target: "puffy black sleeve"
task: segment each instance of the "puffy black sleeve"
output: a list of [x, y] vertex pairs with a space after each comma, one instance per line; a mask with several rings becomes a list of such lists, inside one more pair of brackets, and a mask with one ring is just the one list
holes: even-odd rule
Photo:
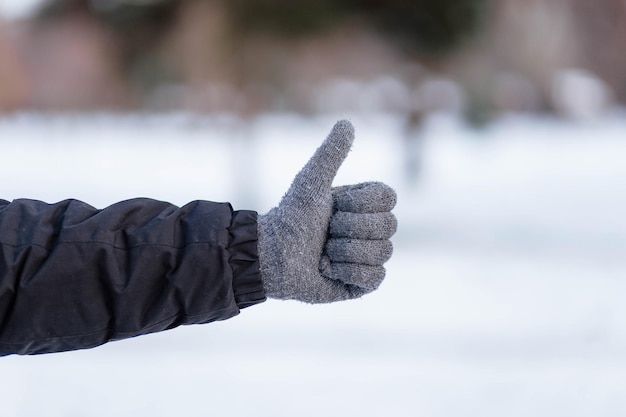
[[257, 242], [257, 214], [252, 211], [233, 211], [229, 203], [196, 201], [179, 208], [171, 204], [149, 199], [133, 199], [99, 210], [77, 200], [68, 200], [53, 204], [30, 200], [0, 201], [0, 355], [47, 353], [95, 347], [106, 342], [164, 330], [185, 324], [197, 324], [226, 319], [238, 314], [240, 309], [266, 300], [259, 271]]

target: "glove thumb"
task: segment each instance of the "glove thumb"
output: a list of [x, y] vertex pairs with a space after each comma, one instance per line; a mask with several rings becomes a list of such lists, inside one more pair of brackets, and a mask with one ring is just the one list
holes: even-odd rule
[[326, 139], [307, 163], [295, 177], [291, 186], [284, 198], [281, 205], [300, 209], [306, 207], [313, 202], [329, 198], [332, 183], [338, 170], [347, 156], [354, 140], [354, 128], [350, 122], [345, 119], [336, 123]]

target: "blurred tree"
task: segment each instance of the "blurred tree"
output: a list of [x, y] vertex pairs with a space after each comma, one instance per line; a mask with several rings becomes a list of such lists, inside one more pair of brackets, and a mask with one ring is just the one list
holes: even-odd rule
[[358, 12], [364, 14], [369, 21], [405, 52], [416, 52], [431, 55], [440, 55], [448, 53], [457, 47], [470, 40], [480, 27], [489, 11], [489, 0], [345, 0], [352, 3]]
[[228, 3], [237, 27], [243, 31], [263, 31], [280, 36], [296, 36], [307, 35], [322, 30], [331, 28], [338, 24], [348, 15], [351, 10], [348, 2], [333, 0], [233, 0]]
[[405, 52], [415, 52], [431, 54], [445, 54], [472, 37], [479, 28], [488, 10], [489, 0], [234, 0], [228, 3], [232, 9], [234, 17], [242, 30], [264, 31], [283, 36], [305, 35], [320, 30], [332, 28], [350, 18], [355, 18], [363, 20], [374, 26]]
[[[239, 90], [254, 91], [256, 96], [273, 97], [284, 93], [303, 76], [303, 64], [291, 64], [293, 56], [302, 51], [298, 58], [312, 66], [306, 55], [315, 55], [318, 67], [335, 68], [335, 74], [351, 77], [356, 66], [348, 62], [359, 62], [359, 68], [372, 66], [387, 74], [365, 52], [379, 51], [382, 56], [403, 56], [398, 51], [405, 52], [404, 59], [433, 63], [443, 61], [478, 32], [491, 0], [84, 0], [47, 0], [37, 17], [39, 22], [59, 22], [68, 15], [76, 15], [107, 30], [111, 35], [120, 73], [140, 100], [147, 99], [162, 86], [183, 86], [176, 94], [207, 96], [198, 92], [212, 84], [229, 85]], [[332, 77], [332, 70], [325, 73]]]
[[93, 10], [101, 19], [103, 23], [112, 29], [120, 39], [120, 44], [124, 46], [125, 59], [130, 60], [134, 56], [148, 50], [161, 41], [162, 37], [166, 35], [176, 20], [181, 1], [170, 0], [126, 1], [119, 1], [115, 2], [90, 0]]
[[480, 27], [489, 8], [489, 0], [233, 0], [229, 1], [209, 0], [48, 0], [40, 11], [39, 19], [51, 19], [69, 13], [88, 13], [95, 16], [119, 37], [123, 62], [131, 62], [136, 55], [145, 53], [161, 40], [176, 20], [180, 9], [187, 2], [220, 2], [227, 8], [236, 30], [242, 33], [255, 32], [264, 32], [280, 37], [306, 36], [327, 29], [332, 29], [350, 19], [359, 20], [375, 27], [404, 52], [434, 55], [444, 55], [471, 38]]

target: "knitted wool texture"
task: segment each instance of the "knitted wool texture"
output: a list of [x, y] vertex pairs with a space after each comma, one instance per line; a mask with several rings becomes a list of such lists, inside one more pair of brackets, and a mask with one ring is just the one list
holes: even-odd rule
[[392, 251], [391, 237], [397, 229], [397, 220], [391, 212], [396, 202], [396, 195], [393, 189], [382, 183], [372, 182], [332, 188], [332, 183], [336, 173], [348, 154], [354, 139], [354, 128], [349, 121], [340, 121], [333, 128], [329, 136], [295, 178], [290, 188], [277, 206], [264, 215], [259, 216], [259, 259], [265, 290], [268, 297], [280, 299], [293, 299], [311, 303], [325, 303], [356, 298], [377, 289], [385, 275], [384, 263], [391, 257]]

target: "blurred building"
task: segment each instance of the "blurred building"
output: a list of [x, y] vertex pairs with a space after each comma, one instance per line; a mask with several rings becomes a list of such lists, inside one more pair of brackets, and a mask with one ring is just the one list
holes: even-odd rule
[[26, 65], [21, 59], [16, 49], [16, 43], [14, 37], [14, 33], [15, 28], [10, 28], [8, 24], [0, 20], [0, 111], [8, 111], [20, 108], [27, 104], [28, 86], [28, 78], [26, 74]]

